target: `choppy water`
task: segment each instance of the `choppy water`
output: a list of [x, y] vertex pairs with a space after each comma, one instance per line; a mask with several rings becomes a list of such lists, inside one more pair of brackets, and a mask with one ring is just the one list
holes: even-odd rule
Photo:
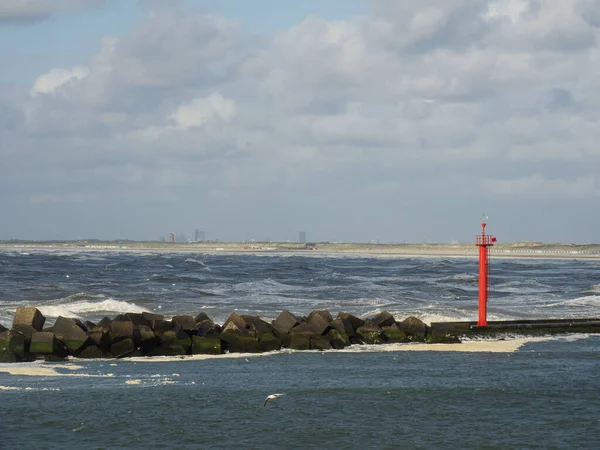
[[[341, 310], [364, 316], [387, 310], [399, 316], [415, 315], [427, 322], [438, 320], [476, 320], [477, 298], [477, 260], [470, 258], [384, 258], [339, 256], [335, 257], [270, 255], [237, 255], [182, 253], [177, 254], [102, 252], [20, 252], [0, 251], [0, 323], [10, 325], [16, 306], [28, 304], [38, 306], [50, 321], [61, 314], [93, 320], [128, 311], [156, 311], [168, 315], [183, 313], [196, 314], [203, 311], [221, 324], [231, 312], [256, 314], [271, 320], [284, 308], [302, 315], [316, 309], [327, 309], [334, 313]], [[600, 309], [600, 260], [553, 260], [501, 259], [493, 259], [491, 274], [492, 291], [488, 308], [490, 319], [503, 319], [596, 316]]]
[[[346, 351], [280, 353], [251, 357], [160, 362], [156, 360], [76, 361], [55, 370], [70, 377], [48, 374], [37, 376], [12, 375], [0, 371], [0, 448], [231, 448], [239, 445], [260, 448], [596, 448], [600, 432], [600, 336], [560, 336], [549, 341], [529, 343], [514, 353], [390, 352], [378, 346]], [[303, 315], [314, 309], [343, 310], [366, 317], [385, 309], [402, 318], [413, 314], [426, 320], [475, 320], [477, 299], [477, 265], [475, 259], [322, 257], [314, 256], [101, 253], [91, 252], [0, 252], [0, 323], [9, 326], [17, 305], [38, 305], [50, 322], [59, 314], [95, 319], [128, 311], [159, 311], [166, 314], [205, 312], [220, 323], [234, 310], [273, 319], [283, 308]], [[600, 262], [569, 260], [492, 260], [492, 290], [489, 307], [490, 319], [600, 316]], [[20, 364], [33, 374], [36, 369], [55, 367], [44, 363]], [[264, 396], [276, 392], [287, 394], [263, 407]]]

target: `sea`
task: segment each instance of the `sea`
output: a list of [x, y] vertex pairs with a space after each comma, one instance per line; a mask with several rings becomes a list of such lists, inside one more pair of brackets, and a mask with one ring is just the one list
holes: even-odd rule
[[[413, 347], [401, 351], [389, 346], [355, 346], [342, 350], [295, 352], [287, 350], [258, 355], [229, 354], [207, 358], [136, 358], [0, 364], [0, 449], [199, 449], [203, 448], [318, 449], [419, 449], [442, 448], [471, 449], [506, 449], [597, 448], [600, 440], [600, 335], [570, 334], [530, 339], [514, 351], [450, 351]], [[38, 306], [50, 326], [59, 315], [95, 321], [122, 313], [149, 311], [169, 316], [204, 312], [220, 324], [233, 312], [256, 315], [271, 321], [284, 309], [302, 316], [313, 310], [345, 311], [365, 318], [387, 310], [400, 320], [413, 315], [426, 322], [477, 320], [477, 259], [466, 257], [421, 257], [303, 253], [186, 253], [0, 248], [0, 323], [9, 328], [17, 306]], [[600, 317], [600, 260], [582, 259], [535, 259], [491, 258], [488, 320]], [[266, 396], [276, 393], [285, 394], [264, 404]], [[505, 334], [497, 339], [508, 342], [518, 337]]]

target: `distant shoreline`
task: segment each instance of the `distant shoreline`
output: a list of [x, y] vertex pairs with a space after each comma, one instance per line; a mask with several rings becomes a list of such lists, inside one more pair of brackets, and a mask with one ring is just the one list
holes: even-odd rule
[[[445, 244], [344, 244], [316, 243], [306, 247], [302, 244], [276, 243], [158, 243], [127, 243], [119, 244], [111, 242], [85, 243], [5, 242], [0, 244], [0, 250], [37, 251], [101, 251], [134, 252], [187, 253], [279, 254], [284, 255], [317, 255], [321, 256], [334, 255], [383, 257], [426, 257], [475, 258], [479, 255], [476, 245], [460, 244], [453, 245]], [[562, 259], [586, 259], [595, 260], [600, 259], [600, 245], [534, 244], [501, 244], [491, 248], [490, 256], [494, 258]]]

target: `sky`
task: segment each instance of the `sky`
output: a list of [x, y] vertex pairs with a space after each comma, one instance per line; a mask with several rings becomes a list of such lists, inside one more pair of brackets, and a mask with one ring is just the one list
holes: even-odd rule
[[483, 214], [488, 216], [488, 229], [501, 243], [523, 241], [600, 243], [600, 0], [340, 0], [291, 2], [275, 0], [0, 0], [0, 239], [112, 239], [155, 240], [173, 233], [192, 237], [194, 228], [204, 231], [207, 239], [297, 241], [302, 230], [309, 241], [380, 242], [472, 242]]

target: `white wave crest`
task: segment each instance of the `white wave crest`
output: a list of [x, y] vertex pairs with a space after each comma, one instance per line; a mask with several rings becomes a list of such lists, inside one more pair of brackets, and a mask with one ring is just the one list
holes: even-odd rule
[[197, 264], [203, 267], [205, 269], [203, 270], [211, 271], [211, 268], [203, 262], [192, 258], [187, 258], [184, 262], [192, 263]]
[[600, 294], [600, 284], [596, 284], [591, 286], [587, 289], [587, 292], [591, 292], [598, 293]]
[[600, 295], [591, 295], [589, 296], [579, 297], [574, 299], [566, 300], [545, 305], [541, 305], [541, 307], [546, 308], [564, 307], [571, 308], [587, 308], [591, 307], [596, 308], [600, 307]]
[[415, 317], [421, 320], [425, 323], [430, 326], [434, 322], [452, 322], [471, 321], [475, 319], [474, 314], [472, 313], [448, 312], [445, 313], [442, 312], [438, 313], [433, 313], [429, 314], [425, 313], [417, 313], [411, 314]]
[[473, 274], [469, 273], [459, 273], [457, 274], [445, 276], [439, 279], [441, 281], [459, 281], [474, 282], [478, 280], [477, 276]]
[[192, 258], [188, 258], [183, 262], [189, 262], [198, 264], [204, 266], [206, 266], [206, 264], [201, 261]]
[[81, 300], [90, 300], [96, 298], [105, 298], [105, 294], [91, 294], [83, 292], [79, 293], [73, 294], [65, 298], [64, 300], [74, 301]]
[[560, 341], [567, 342], [572, 342], [588, 339], [593, 335], [588, 333], [583, 333], [581, 334], [576, 334], [558, 335], [554, 336], [555, 339]]
[[38, 306], [38, 308], [43, 315], [47, 317], [56, 317], [60, 316], [77, 318], [82, 319], [82, 315], [93, 313], [115, 313], [119, 314], [130, 313], [137, 313], [148, 312], [147, 309], [132, 303], [111, 299], [98, 302], [89, 302], [89, 301], [69, 303], [69, 304]]
[[274, 292], [294, 290], [294, 287], [277, 281], [271, 278], [266, 278], [266, 279], [251, 281], [242, 282], [238, 283], [233, 286], [233, 290], [236, 292], [244, 291], [253, 292], [263, 292], [270, 293]]
[[4, 310], [0, 310], [0, 325], [2, 325], [6, 327], [10, 327], [13, 321], [14, 311]]

